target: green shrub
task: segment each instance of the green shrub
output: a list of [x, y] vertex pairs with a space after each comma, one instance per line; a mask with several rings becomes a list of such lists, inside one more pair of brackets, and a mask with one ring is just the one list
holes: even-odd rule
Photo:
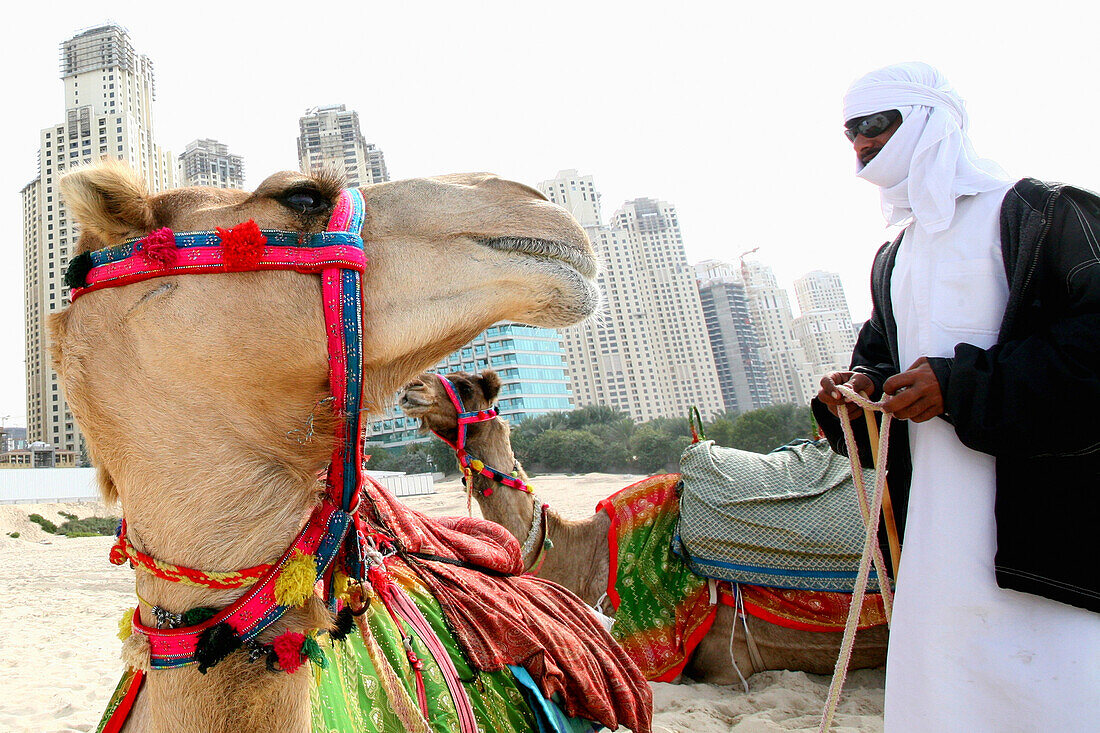
[[80, 519], [74, 517], [62, 524], [58, 529], [57, 533], [70, 537], [101, 536], [107, 536], [114, 535], [117, 525], [117, 519], [109, 517], [91, 517]]
[[17, 530], [16, 532], [12, 532], [8, 534], [9, 537], [14, 538], [20, 538], [20, 534]]
[[33, 513], [29, 515], [28, 519], [33, 522], [40, 525], [42, 529], [49, 533], [54, 534], [58, 534], [58, 528], [56, 524], [36, 513]]

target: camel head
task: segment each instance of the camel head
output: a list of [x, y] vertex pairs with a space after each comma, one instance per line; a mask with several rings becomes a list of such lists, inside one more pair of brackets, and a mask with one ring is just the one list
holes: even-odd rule
[[[404, 386], [398, 394], [397, 404], [404, 413], [421, 421], [421, 433], [432, 431], [442, 435], [453, 443], [457, 436], [457, 412], [440, 379], [434, 373], [424, 373]], [[476, 374], [458, 372], [447, 375], [467, 411], [488, 410], [495, 402], [501, 387], [500, 378], [494, 370], [486, 370]], [[467, 425], [468, 437], [473, 438], [486, 427], [486, 423], [476, 422]]]
[[[178, 562], [239, 568], [256, 557], [238, 557], [214, 535], [225, 530], [200, 523], [202, 514], [278, 515], [275, 523], [292, 527], [310, 497], [304, 491], [331, 454], [333, 419], [324, 399], [330, 394], [320, 277], [285, 270], [162, 277], [89, 293], [51, 319], [54, 359], [70, 403], [89, 442], [108, 498], [115, 490], [143, 516], [183, 515], [194, 523], [189, 547], [162, 548]], [[377, 409], [403, 383], [498, 320], [510, 320], [560, 327], [586, 318], [597, 306], [594, 253], [584, 232], [569, 215], [529, 187], [485, 174], [463, 174], [379, 184], [362, 189], [368, 209], [362, 232], [368, 262], [364, 276], [364, 405]], [[286, 172], [270, 176], [253, 192], [191, 187], [151, 195], [139, 178], [122, 164], [103, 164], [73, 171], [62, 180], [61, 190], [82, 230], [78, 252], [90, 251], [167, 226], [177, 232], [232, 227], [251, 218], [261, 228], [314, 233], [325, 229], [342, 186], [334, 178]], [[203, 556], [198, 548], [208, 534], [209, 548], [225, 557]], [[296, 486], [300, 502], [287, 502], [288, 483]], [[242, 482], [254, 487], [247, 492], [232, 488]]]

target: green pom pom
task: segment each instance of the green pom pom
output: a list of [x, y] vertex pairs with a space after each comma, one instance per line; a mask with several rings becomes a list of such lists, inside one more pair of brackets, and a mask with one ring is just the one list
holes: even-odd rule
[[197, 607], [184, 612], [182, 615], [182, 626], [194, 626], [214, 617], [218, 613], [218, 609], [209, 607]]
[[302, 651], [314, 664], [323, 669], [327, 667], [327, 659], [324, 655], [318, 644], [313, 636], [307, 636], [304, 640], [302, 646]]

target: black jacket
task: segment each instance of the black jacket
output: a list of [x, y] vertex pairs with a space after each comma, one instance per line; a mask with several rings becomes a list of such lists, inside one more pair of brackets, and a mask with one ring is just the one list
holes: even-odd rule
[[[960, 342], [951, 358], [929, 358], [944, 396], [947, 419], [964, 445], [996, 457], [997, 583], [1002, 587], [1031, 593], [1100, 612], [1100, 565], [1096, 561], [1097, 531], [1100, 526], [1100, 197], [1072, 187], [1023, 178], [1007, 192], [1001, 207], [1002, 254], [1010, 290], [996, 345], [986, 350]], [[860, 331], [851, 367], [870, 376], [880, 393], [885, 379], [910, 365], [899, 365], [896, 325], [890, 300], [890, 279], [901, 236], [878, 250], [872, 272], [873, 315]], [[908, 493], [910, 467], [906, 432], [901, 428], [890, 437], [890, 482], [895, 511], [903, 515]], [[816, 399], [813, 411], [835, 450], [845, 453], [838, 420]], [[869, 465], [869, 448], [863, 437], [860, 454]]]

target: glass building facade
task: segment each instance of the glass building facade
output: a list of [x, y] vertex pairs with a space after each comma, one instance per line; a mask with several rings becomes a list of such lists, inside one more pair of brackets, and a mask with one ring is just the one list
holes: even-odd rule
[[[561, 337], [556, 330], [514, 323], [503, 323], [492, 326], [461, 348], [440, 361], [431, 371], [444, 374], [460, 371], [477, 372], [490, 368], [496, 370], [502, 382], [498, 405], [501, 416], [514, 424], [530, 417], [573, 410], [575, 406], [569, 386]], [[367, 423], [366, 444], [391, 448], [429, 439], [418, 433], [419, 420], [405, 417], [395, 405], [391, 405], [382, 416]]]

